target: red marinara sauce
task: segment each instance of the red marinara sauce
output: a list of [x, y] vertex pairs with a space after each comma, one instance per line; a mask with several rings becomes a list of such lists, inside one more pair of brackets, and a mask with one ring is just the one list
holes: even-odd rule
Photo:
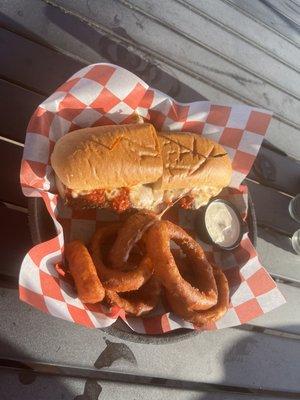
[[90, 208], [99, 207], [99, 206], [104, 204], [105, 202], [105, 190], [103, 189], [97, 189], [88, 194], [77, 196], [79, 197], [73, 198], [69, 192], [68, 194], [68, 201], [70, 205], [75, 207], [82, 208]]
[[120, 213], [126, 210], [130, 207], [129, 188], [123, 187], [122, 189], [121, 187], [119, 194], [113, 198], [110, 202], [110, 206], [117, 212]]
[[191, 196], [187, 196], [183, 197], [180, 201], [180, 206], [185, 209], [191, 209], [193, 205], [194, 201], [194, 198]]

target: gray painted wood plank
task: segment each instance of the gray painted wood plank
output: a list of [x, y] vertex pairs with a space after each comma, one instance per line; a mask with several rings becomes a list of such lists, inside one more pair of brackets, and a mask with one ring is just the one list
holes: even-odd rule
[[[115, 371], [185, 380], [194, 380], [201, 382], [213, 383], [251, 387], [260, 387], [265, 389], [299, 391], [299, 372], [296, 367], [300, 356], [300, 340], [287, 340], [267, 335], [249, 332], [236, 329], [227, 329], [216, 332], [207, 332], [192, 337], [182, 342], [158, 346], [148, 345], [120, 340], [98, 330], [87, 329], [46, 315], [18, 301], [16, 291], [1, 289], [0, 315], [5, 317], [6, 323], [0, 326], [2, 344], [0, 348], [1, 358], [10, 357], [28, 359], [74, 365], [92, 367], [102, 352], [109, 346], [114, 348], [116, 354], [120, 354], [120, 343], [130, 349], [136, 360], [136, 364], [117, 357], [110, 368]], [[265, 371], [273, 371], [266, 375]], [[288, 330], [288, 325], [283, 327]]]
[[38, 44], [7, 30], [0, 28], [0, 52], [1, 58], [0, 71], [0, 75], [6, 79], [27, 87], [43, 95], [47, 95], [54, 91], [60, 84], [66, 80], [73, 74], [86, 65], [47, 47]]
[[[274, 146], [293, 157], [299, 160], [300, 158], [300, 151], [299, 130], [285, 124], [273, 118], [272, 118], [266, 137], [267, 140]], [[166, 64], [161, 61], [160, 66], [174, 76], [178, 81], [183, 82], [188, 86], [193, 88], [203, 95], [205, 98], [221, 104], [234, 104], [236, 103], [235, 99], [228, 94], [222, 93], [205, 82], [192, 77], [188, 74]], [[193, 101], [194, 99], [189, 100], [189, 96], [186, 101]]]
[[262, 1], [256, 1], [234, 0], [222, 0], [225, 2], [233, 6], [237, 7], [238, 10], [246, 12], [249, 15], [256, 20], [262, 22], [266, 27], [270, 27], [274, 31], [286, 38], [289, 39], [297, 45], [300, 46], [300, 41], [299, 34], [297, 30], [293, 24], [273, 9], [266, 2]]
[[[86, 7], [84, 2], [79, 2], [54, 0], [52, 4], [59, 4], [68, 10], [72, 10], [95, 22], [109, 31], [114, 23], [116, 14], [118, 19], [118, 27], [123, 29], [130, 38], [129, 43], [135, 44], [146, 52], [150, 49], [155, 52], [156, 58], [170, 60], [177, 63], [178, 67], [182, 66], [191, 72], [208, 80], [222, 91], [227, 91], [240, 102], [253, 102], [257, 105], [274, 110], [279, 118], [297, 127], [300, 126], [300, 118], [296, 111], [300, 104], [298, 99], [288, 96], [288, 104], [282, 101], [282, 91], [263, 82], [249, 73], [220, 56], [190, 40], [177, 31], [173, 30], [157, 21], [138, 13], [134, 12], [120, 3], [103, 0], [100, 7], [98, 2], [89, 0], [89, 7]], [[136, 25], [136, 17], [143, 18], [143, 24]], [[273, 65], [264, 60], [269, 69]], [[115, 32], [111, 31], [111, 35]]]
[[101, 61], [98, 50], [101, 48], [100, 37], [94, 29], [86, 24], [77, 23], [74, 18], [47, 4], [42, 0], [28, 0], [25, 4], [23, 0], [3, 0], [1, 4], [0, 21], [1, 26], [11, 30], [28, 38], [48, 47], [63, 51], [79, 58], [83, 57], [83, 62], [93, 63], [96, 57]]
[[300, 228], [300, 223], [293, 220], [289, 214], [288, 207], [291, 197], [272, 189], [248, 180], [247, 179], [247, 184], [253, 199], [256, 214], [259, 225], [271, 227], [284, 232], [288, 235], [292, 235], [296, 230]]
[[151, 59], [143, 57], [142, 54], [138, 54], [111, 40], [105, 33], [101, 33], [97, 31], [91, 26], [78, 20], [70, 15], [62, 13], [59, 9], [49, 5], [40, 0], [36, 0], [31, 11], [19, 0], [14, 0], [6, 3], [3, 14], [0, 13], [0, 23], [4, 26], [17, 32], [38, 43], [52, 47], [64, 53], [71, 54], [74, 59], [79, 57], [82, 62], [87, 64], [98, 62], [111, 62], [122, 66], [134, 72], [148, 83], [157, 88], [184, 102], [189, 101], [202, 100], [203, 96], [183, 83], [176, 80], [176, 73], [174, 79], [173, 70], [170, 74], [167, 67], [165, 72], [159, 68], [156, 62], [152, 62]]
[[0, 183], [1, 181], [0, 190], [0, 200], [6, 202], [12, 203], [20, 206], [27, 207], [27, 200], [23, 194], [22, 195], [21, 187], [19, 182], [20, 166], [23, 150], [23, 148], [7, 142], [0, 140]]
[[279, 153], [264, 146], [260, 150], [258, 154], [253, 167], [248, 176], [253, 179], [263, 184], [292, 195], [297, 195], [300, 191], [300, 161], [294, 159]]
[[256, 247], [260, 261], [269, 272], [275, 276], [293, 280], [300, 282], [300, 262], [299, 255], [296, 255], [292, 247], [290, 237], [279, 233], [271, 229], [258, 227], [258, 238]]
[[[192, 11], [206, 16], [206, 18], [212, 18], [212, 20], [224, 29], [248, 43], [273, 57], [277, 57], [285, 63], [289, 63], [298, 69], [300, 67], [297, 63], [298, 51], [298, 47], [281, 36], [276, 34], [267, 27], [263, 25], [258, 21], [244, 14], [241, 15], [241, 12], [225, 1], [219, 0], [208, 1], [202, 0], [189, 0], [185, 1], [181, 0], [175, 0], [192, 6]], [[255, 1], [251, 3], [259, 3], [259, 1]], [[268, 15], [273, 14], [271, 10]], [[255, 17], [259, 17], [257, 13]], [[244, 23], [240, 23], [242, 19]], [[245, 4], [247, 1], [243, 1]]]
[[28, 90], [24, 88], [1, 79], [0, 80], [0, 98], [6, 100], [1, 102], [0, 115], [1, 124], [0, 125], [0, 135], [5, 136], [9, 138], [23, 143], [25, 139], [25, 134], [28, 123], [32, 114], [36, 108], [46, 97]]
[[21, 263], [27, 251], [32, 247], [32, 243], [28, 225], [28, 216], [26, 213], [8, 208], [2, 203], [0, 203], [1, 236], [1, 252], [0, 271], [0, 275], [4, 275], [17, 278], [19, 273]]
[[[76, 57], [80, 57], [90, 62], [102, 61], [104, 55], [110, 62], [119, 63], [127, 62], [127, 67], [138, 74], [149, 83], [167, 92], [181, 101], [189, 101], [197, 99], [197, 92], [214, 101], [224, 103], [228, 102], [233, 103], [237, 101], [228, 93], [223, 92], [211, 82], [191, 75], [189, 69], [181, 70], [174, 64], [166, 63], [157, 59], [154, 53], [144, 54], [141, 48], [135, 49], [135, 45], [129, 46], [132, 53], [124, 52], [121, 45], [127, 37], [125, 30], [121, 27], [118, 18], [109, 25], [110, 31], [114, 31], [115, 37], [91, 25], [81, 21], [76, 16], [64, 13], [58, 9], [38, 0], [34, 1], [34, 8], [27, 7], [19, 0], [5, 1], [0, 18], [1, 24], [9, 27], [21, 33], [42, 43], [47, 39], [48, 45], [74, 55]], [[290, 154], [300, 158], [300, 146], [297, 129], [273, 118], [269, 131], [268, 139], [275, 145]], [[159, 64], [159, 69], [164, 71], [170, 76], [174, 76], [187, 87], [193, 88], [192, 96], [182, 91], [174, 81], [166, 81], [164, 74], [157, 74], [157, 67], [146, 68], [141, 59], [146, 60], [146, 65], [153, 64]]]
[[290, 22], [290, 24], [294, 25], [295, 29], [300, 26], [300, 3], [295, 0], [270, 0], [264, 0], [264, 2], [269, 8], [277, 13], [283, 17]]
[[[27, 371], [19, 373], [12, 373], [1, 370], [0, 378], [1, 396], [1, 400], [30, 400], [34, 399], [43, 400], [57, 399], [68, 400], [74, 400], [76, 395], [80, 395], [84, 393], [85, 380], [70, 378], [57, 377], [41, 376], [43, 375], [37, 376]], [[99, 398], [94, 396], [95, 397], [88, 400], [96, 400]]]
[[[70, 400], [121, 400], [132, 400], [153, 399], [166, 400], [171, 398], [175, 400], [200, 400], [204, 399], [211, 400], [244, 400], [246, 396], [234, 393], [218, 392], [213, 393], [180, 389], [172, 389], [160, 387], [156, 387], [154, 382], [153, 386], [122, 384], [115, 382], [100, 381], [86, 379], [46, 376], [40, 375], [34, 376], [30, 372], [20, 373], [13, 373], [2, 370], [0, 377], [0, 386], [5, 387], [5, 393], [2, 394], [2, 400], [31, 400], [35, 398], [39, 400], [51, 400], [55, 399]], [[272, 396], [259, 396], [259, 399], [265, 400], [274, 398]], [[251, 398], [257, 398], [254, 394]]]
[[[294, 93], [298, 98], [300, 91], [293, 86], [299, 79], [300, 66], [296, 60], [299, 56], [298, 49], [290, 45], [290, 53], [283, 57], [255, 46], [253, 42], [249, 42], [218, 25], [197, 11], [202, 9], [202, 4], [207, 6], [214, 10], [215, 15], [220, 16], [226, 15], [226, 11], [222, 7], [223, 3], [218, 1], [210, 2], [204, 2], [194, 1], [194, 5], [198, 4], [198, 8], [189, 8], [185, 2], [180, 3], [175, 0], [166, 0], [162, 3], [157, 0], [149, 0], [145, 1], [137, 0], [116, 0], [120, 3], [123, 4], [130, 9], [135, 16], [142, 29], [145, 18], [154, 18], [161, 24], [189, 39], [189, 41], [195, 41], [201, 47], [206, 47], [206, 48], [236, 65], [243, 70], [250, 73], [255, 77], [269, 83], [272, 86], [276, 86], [284, 92]], [[288, 50], [289, 47], [286, 42], [282, 43], [274, 43], [274, 35], [270, 40], [270, 44], [274, 48]], [[232, 21], [238, 21], [231, 8], [228, 17]], [[263, 32], [259, 32], [262, 41], [264, 42]], [[239, 26], [248, 26], [246, 19], [244, 24], [239, 24]], [[66, 2], [62, 0], [55, 0], [64, 5]], [[259, 84], [254, 78], [253, 83]], [[211, 68], [215, 67], [211, 64]]]

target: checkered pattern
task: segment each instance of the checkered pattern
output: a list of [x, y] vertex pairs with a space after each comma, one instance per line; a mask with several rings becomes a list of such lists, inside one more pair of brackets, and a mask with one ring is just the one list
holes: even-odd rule
[[[195, 328], [191, 325], [169, 312], [161, 305], [150, 318], [126, 318], [123, 311], [117, 308], [109, 311], [98, 305], [85, 305], [77, 298], [73, 287], [56, 272], [55, 264], [63, 261], [64, 240], [81, 239], [87, 243], [100, 221], [115, 219], [115, 215], [105, 210], [75, 211], [63, 205], [57, 195], [51, 193], [50, 189], [53, 185], [53, 173], [50, 163], [50, 156], [55, 143], [62, 135], [82, 127], [126, 123], [134, 112], [144, 116], [160, 130], [176, 130], [196, 132], [221, 143], [226, 149], [231, 157], [234, 171], [231, 186], [222, 192], [223, 197], [233, 202], [239, 209], [244, 218], [247, 213], [247, 188], [240, 184], [250, 170], [256, 156], [271, 118], [270, 113], [247, 106], [220, 106], [207, 101], [184, 104], [176, 102], [165, 94], [151, 88], [139, 78], [125, 69], [109, 64], [95, 64], [86, 67], [75, 74], [38, 107], [31, 119], [28, 127], [21, 169], [21, 183], [24, 195], [42, 197], [53, 220], [57, 231], [56, 237], [31, 249], [23, 260], [19, 280], [19, 293], [22, 300], [47, 313], [89, 327], [104, 327], [110, 325], [120, 316], [134, 331], [155, 334], [172, 330], [182, 327]], [[258, 260], [256, 252], [246, 233], [239, 247], [232, 252], [213, 252], [210, 246], [202, 244], [209, 259], [215, 262], [223, 268], [230, 283], [231, 299], [230, 308], [225, 316], [215, 324], [205, 327], [205, 329], [219, 329], [244, 323], [283, 304], [285, 301], [274, 282]], [[193, 213], [174, 208], [168, 217], [190, 231], [192, 227]]]

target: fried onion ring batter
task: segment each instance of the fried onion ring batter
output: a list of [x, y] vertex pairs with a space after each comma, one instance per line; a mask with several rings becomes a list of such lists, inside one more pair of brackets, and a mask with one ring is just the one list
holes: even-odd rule
[[213, 273], [216, 281], [218, 292], [218, 300], [216, 305], [209, 309], [204, 311], [192, 311], [187, 309], [178, 298], [170, 291], [166, 290], [166, 297], [170, 306], [175, 313], [179, 316], [185, 320], [190, 322], [196, 326], [200, 327], [208, 323], [214, 322], [222, 317], [226, 312], [228, 308], [229, 304], [229, 288], [227, 279], [225, 275], [219, 267], [213, 267]]
[[156, 217], [154, 213], [141, 211], [129, 216], [119, 229], [116, 239], [110, 250], [109, 259], [111, 263], [112, 268], [119, 269], [123, 269], [125, 264], [128, 259], [130, 252], [135, 243], [137, 243], [142, 237], [147, 228], [152, 225]]
[[[182, 229], [169, 221], [159, 221], [150, 227], [146, 235], [146, 244], [147, 252], [152, 262], [154, 268], [154, 272], [159, 278], [164, 287], [189, 310], [206, 310], [216, 305], [218, 299], [216, 282], [213, 273], [212, 267], [207, 260], [201, 246]], [[191, 262], [191, 264], [195, 278], [195, 286], [191, 284], [182, 277], [179, 271], [170, 249], [170, 243], [171, 239], [175, 242], [187, 256]]]
[[109, 238], [117, 234], [120, 224], [118, 223], [112, 223], [99, 228], [98, 228], [92, 238], [90, 248], [92, 257], [96, 267], [99, 276], [105, 289], [120, 292], [126, 292], [139, 289], [141, 286], [149, 280], [153, 272], [152, 265], [148, 258], [144, 257], [135, 269], [128, 271], [118, 271], [111, 268], [107, 267], [103, 261], [103, 255], [101, 249], [102, 247]]
[[138, 289], [139, 290], [119, 294], [111, 290], [106, 290], [106, 300], [110, 306], [116, 305], [123, 309], [127, 315], [140, 316], [145, 314], [149, 312], [155, 308], [160, 300], [161, 286], [159, 282], [156, 277], [152, 276], [143, 286]]
[[86, 247], [78, 239], [65, 245], [65, 255], [68, 262], [69, 269], [74, 281], [80, 300], [85, 303], [97, 303], [103, 300], [105, 294], [105, 290], [98, 277], [96, 269], [92, 259]]

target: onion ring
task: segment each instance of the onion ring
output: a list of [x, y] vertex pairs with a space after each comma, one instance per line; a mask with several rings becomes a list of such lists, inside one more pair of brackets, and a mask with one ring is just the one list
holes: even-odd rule
[[171, 251], [181, 276], [187, 281], [193, 285], [195, 284], [195, 280], [193, 272], [190, 261], [187, 257], [182, 255], [180, 249], [172, 249]]
[[152, 276], [145, 284], [137, 290], [125, 293], [119, 294], [115, 292], [110, 290], [106, 290], [106, 300], [110, 306], [116, 305], [123, 309], [127, 315], [139, 316], [144, 315], [154, 309], [157, 305], [160, 299], [161, 287], [159, 282], [156, 277]]
[[119, 292], [126, 292], [139, 289], [141, 286], [149, 280], [153, 272], [152, 265], [149, 259], [144, 256], [140, 263], [135, 269], [128, 271], [116, 271], [106, 266], [103, 261], [103, 256], [101, 250], [101, 248], [107, 239], [112, 236], [116, 235], [120, 225], [119, 223], [111, 223], [113, 224], [106, 225], [96, 230], [96, 231], [92, 238], [90, 248], [92, 257], [96, 267], [99, 276], [105, 289], [112, 290]]
[[128, 259], [131, 250], [135, 243], [137, 243], [142, 237], [145, 231], [154, 223], [156, 217], [153, 213], [142, 211], [129, 216], [120, 228], [118, 232], [117, 237], [115, 241], [110, 250], [109, 259], [111, 263], [112, 268], [119, 269], [123, 269]]
[[69, 269], [74, 281], [80, 300], [85, 303], [97, 303], [103, 300], [105, 294], [105, 290], [98, 277], [96, 269], [92, 259], [87, 249], [81, 241], [75, 240], [65, 245], [65, 255], [68, 262]]
[[228, 309], [229, 303], [229, 288], [227, 279], [225, 275], [219, 267], [213, 267], [213, 273], [216, 281], [218, 292], [218, 300], [216, 305], [209, 309], [204, 311], [192, 311], [183, 306], [182, 302], [170, 291], [166, 290], [166, 297], [169, 304], [172, 310], [179, 316], [185, 320], [190, 322], [196, 326], [200, 327], [208, 323], [214, 322], [219, 319], [225, 314]]
[[[190, 310], [206, 310], [216, 305], [218, 297], [217, 294], [217, 288], [212, 267], [207, 260], [201, 246], [182, 229], [168, 221], [160, 221], [152, 225], [148, 231], [146, 237], [146, 246], [148, 255], [151, 259], [155, 274], [160, 280], [164, 287], [169, 291]], [[174, 241], [190, 259], [195, 277], [196, 287], [192, 285], [181, 276], [170, 249], [170, 240]]]

